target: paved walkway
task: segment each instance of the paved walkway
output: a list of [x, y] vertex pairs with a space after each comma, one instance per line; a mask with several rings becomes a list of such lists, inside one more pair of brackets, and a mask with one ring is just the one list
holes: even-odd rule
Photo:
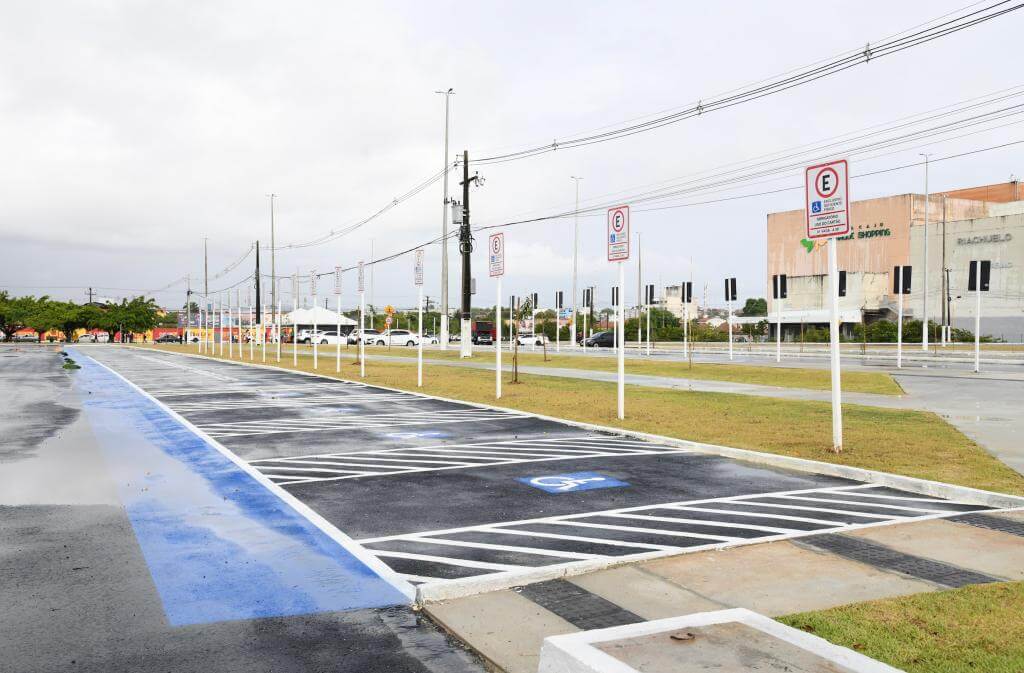
[[970, 584], [1024, 579], [1024, 513], [1019, 512], [873, 527], [846, 534], [775, 542], [720, 551], [693, 553], [546, 582], [516, 590], [504, 590], [426, 605], [428, 613], [500, 669], [509, 673], [535, 673], [540, 647], [547, 636], [732, 607], [745, 607], [772, 617], [867, 600], [941, 590]]

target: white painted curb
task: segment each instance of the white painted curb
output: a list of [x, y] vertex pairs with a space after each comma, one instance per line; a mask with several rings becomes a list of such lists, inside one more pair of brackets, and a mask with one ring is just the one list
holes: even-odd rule
[[[721, 624], [739, 623], [762, 632], [778, 640], [796, 647], [853, 673], [901, 673], [897, 669], [849, 649], [832, 644], [821, 638], [788, 626], [746, 609], [734, 608], [693, 614], [571, 634], [551, 636], [544, 639], [540, 654], [538, 673], [642, 673], [635, 668], [597, 648], [596, 644], [668, 633], [690, 628], [695, 629]], [[672, 648], [680, 646], [666, 643], [665, 647]]]

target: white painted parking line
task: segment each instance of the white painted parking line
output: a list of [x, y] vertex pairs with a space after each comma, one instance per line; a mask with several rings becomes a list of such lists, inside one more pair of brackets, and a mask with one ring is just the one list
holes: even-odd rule
[[326, 418], [275, 419], [203, 424], [203, 428], [209, 435], [217, 438], [273, 434], [318, 432], [335, 430], [340, 431], [360, 429], [402, 427], [421, 425], [437, 425], [499, 420], [508, 420], [525, 418], [520, 414], [482, 409], [444, 409], [439, 410], [361, 415], [348, 415]]
[[[410, 473], [525, 463], [600, 457], [642, 456], [659, 454], [680, 455], [689, 453], [686, 449], [636, 442], [627, 448], [603, 435], [585, 435], [566, 438], [565, 442], [544, 438], [413, 447], [349, 453], [317, 454], [306, 456], [253, 460], [251, 464], [262, 471], [280, 473], [280, 466], [300, 464], [312, 466], [323, 465], [350, 466], [370, 470], [376, 466], [377, 470], [355, 475], [325, 475], [315, 480], [324, 482], [371, 476], [386, 476]], [[291, 481], [285, 478], [278, 484], [307, 483], [312, 480]], [[563, 446], [584, 447], [568, 449]]]
[[862, 501], [841, 499], [813, 497], [805, 496], [788, 496], [786, 500], [796, 500], [816, 502], [823, 502], [853, 505], [864, 505], [878, 508], [899, 510], [923, 513], [935, 513], [949, 510], [939, 508], [925, 508], [893, 505], [876, 502], [866, 503]]
[[[358, 540], [371, 553], [384, 557], [405, 553], [391, 549], [384, 551], [375, 549], [373, 545], [434, 544], [440, 548], [436, 555], [409, 554], [401, 557], [422, 562], [424, 569], [417, 569], [418, 576], [426, 579], [420, 583], [434, 582], [429, 564], [459, 565], [460, 559], [442, 554], [443, 546], [481, 549], [484, 554], [489, 551], [535, 555], [547, 553], [554, 558], [575, 558], [568, 554], [583, 554], [595, 558], [627, 558], [646, 555], [654, 551], [694, 551], [762, 541], [789, 539], [822, 533], [840, 532], [899, 521], [930, 519], [963, 511], [917, 509], [909, 512], [869, 497], [885, 495], [868, 492], [882, 487], [870, 483], [769, 493], [760, 493], [622, 508], [377, 537]], [[807, 505], [808, 501], [835, 502], [825, 496], [842, 496], [843, 503], [878, 508], [870, 513]], [[508, 535], [529, 541], [524, 545], [505, 545], [476, 541], [482, 535]], [[852, 523], [804, 516], [804, 511], [838, 514], [865, 522]], [[545, 541], [583, 544], [584, 551], [565, 551], [544, 546]], [[700, 513], [709, 519], [663, 516], [665, 510]], [[742, 537], [718, 533], [731, 530], [764, 533]], [[779, 513], [767, 513], [731, 507], [736, 506], [776, 509]], [[603, 549], [622, 548], [622, 554], [599, 553], [592, 548], [599, 545]], [[820, 527], [809, 530], [804, 525], [786, 526], [788, 521], [801, 524], [811, 523]], [[512, 566], [520, 571], [538, 566], [526, 563]], [[672, 538], [706, 543], [694, 545], [674, 542]], [[601, 522], [610, 518], [622, 520], [622, 525]], [[673, 528], [655, 527], [658, 522], [677, 526]], [[635, 541], [621, 537], [623, 532], [635, 537]], [[775, 525], [764, 525], [764, 521], [779, 522]], [[763, 503], [764, 499], [786, 502]], [[620, 535], [604, 537], [601, 532]], [[714, 535], [703, 531], [718, 529]], [[746, 524], [745, 517], [757, 522]], [[550, 531], [562, 528], [564, 533]], [[978, 505], [977, 510], [989, 509]]]
[[466, 559], [447, 557], [401, 552], [381, 551], [372, 552], [379, 557], [398, 558], [403, 559], [425, 561], [447, 565], [462, 566], [472, 568], [500, 571], [516, 570], [521, 566], [483, 562]]

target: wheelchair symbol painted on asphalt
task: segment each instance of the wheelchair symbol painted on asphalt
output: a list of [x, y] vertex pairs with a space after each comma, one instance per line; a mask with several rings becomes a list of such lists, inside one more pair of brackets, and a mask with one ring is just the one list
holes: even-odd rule
[[606, 488], [630, 486], [628, 483], [594, 472], [579, 472], [571, 473], [520, 478], [516, 480], [549, 493], [559, 493], [574, 492]]

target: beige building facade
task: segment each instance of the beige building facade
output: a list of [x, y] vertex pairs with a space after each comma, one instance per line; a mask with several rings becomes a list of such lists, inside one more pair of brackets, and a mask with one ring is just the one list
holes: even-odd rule
[[[974, 301], [966, 292], [968, 264], [972, 258], [992, 260], [992, 289], [983, 299], [982, 332], [1017, 342], [1024, 327], [1024, 200], [1024, 192], [1016, 181], [933, 194], [926, 200], [922, 194], [907, 194], [852, 202], [851, 207], [852, 232], [836, 241], [839, 269], [847, 271], [847, 295], [839, 299], [846, 333], [852, 331], [853, 323], [896, 318], [897, 298], [893, 293], [893, 268], [898, 265], [912, 265], [912, 294], [903, 298], [906, 317], [920, 320], [924, 307], [924, 210], [928, 207], [928, 318], [934, 322], [973, 329]], [[794, 210], [767, 215], [767, 273], [765, 285], [772, 322], [779, 307], [772, 298], [772, 276], [786, 273], [788, 296], [782, 303], [783, 336], [789, 337], [812, 312], [828, 312], [827, 249], [823, 242], [807, 243], [804, 210]], [[856, 315], [860, 320], [846, 321]]]

